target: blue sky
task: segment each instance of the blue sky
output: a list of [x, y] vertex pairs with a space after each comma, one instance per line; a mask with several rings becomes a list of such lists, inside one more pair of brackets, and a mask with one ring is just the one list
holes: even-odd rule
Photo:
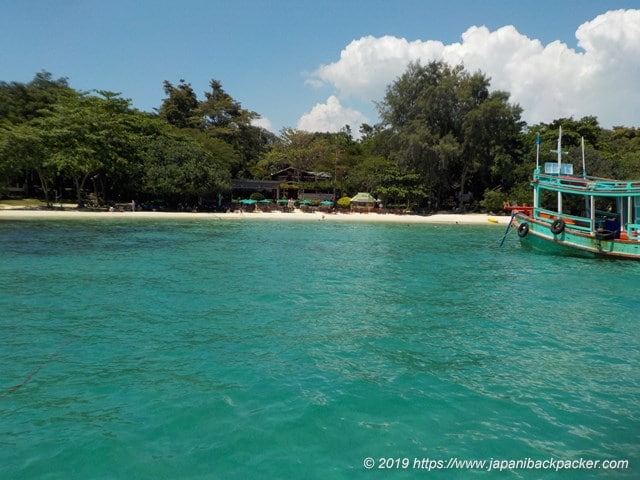
[[[408, 61], [419, 58], [423, 63], [436, 58], [461, 60], [470, 70], [480, 69], [493, 79], [496, 88], [520, 93], [511, 97], [524, 107], [526, 121], [550, 121], [561, 116], [597, 115], [606, 127], [608, 123], [640, 126], [640, 115], [628, 107], [630, 99], [619, 101], [618, 113], [604, 111], [599, 94], [606, 95], [607, 76], [590, 77], [583, 98], [594, 98], [585, 106], [574, 105], [579, 101], [562, 92], [569, 78], [583, 78], [608, 57], [606, 47], [631, 60], [631, 70], [616, 71], [616, 78], [628, 76], [636, 85], [640, 66], [640, 52], [635, 46], [640, 26], [637, 16], [606, 18], [607, 32], [620, 30], [622, 36], [597, 34], [596, 17], [617, 9], [640, 9], [640, 0], [539, 1], [497, 0], [294, 1], [190, 0], [176, 1], [154, 0], [0, 0], [0, 80], [29, 82], [37, 71], [47, 70], [57, 77], [68, 77], [71, 86], [79, 90], [103, 89], [119, 92], [139, 109], [149, 111], [159, 107], [164, 96], [162, 86], [164, 79], [176, 84], [181, 78], [192, 84], [200, 98], [212, 78], [221, 81], [224, 89], [246, 108], [261, 114], [267, 127], [276, 133], [283, 127], [330, 130], [346, 123], [377, 122], [374, 102], [382, 99], [385, 85], [401, 74]], [[527, 72], [514, 75], [513, 69], [526, 68], [530, 59], [547, 63], [568, 54], [571, 71], [566, 73], [561, 85], [533, 82], [530, 89], [542, 92], [537, 99], [519, 91]], [[588, 21], [595, 27], [585, 31], [583, 42], [594, 45], [592, 55], [579, 45], [575, 32]], [[534, 106], [555, 95], [560, 99], [544, 111], [536, 112]], [[463, 34], [473, 27], [487, 27], [463, 41]], [[496, 58], [509, 58], [509, 70], [493, 62]], [[611, 88], [634, 93], [632, 85], [615, 85]], [[520, 44], [512, 53], [504, 51]]]

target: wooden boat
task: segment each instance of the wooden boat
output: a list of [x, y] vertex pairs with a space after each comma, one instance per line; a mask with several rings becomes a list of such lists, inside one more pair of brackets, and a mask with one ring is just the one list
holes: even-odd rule
[[584, 140], [583, 145], [583, 175], [573, 175], [573, 164], [561, 162], [563, 153], [561, 149], [562, 133], [560, 128], [557, 150], [552, 150], [558, 157], [557, 162], [545, 163], [543, 172], [539, 164], [539, 136], [537, 142], [537, 160], [531, 184], [533, 191], [533, 208], [529, 211], [514, 211], [509, 225], [515, 225], [522, 244], [540, 249], [570, 252], [589, 255], [640, 260], [640, 180], [615, 180], [587, 176], [584, 163]]

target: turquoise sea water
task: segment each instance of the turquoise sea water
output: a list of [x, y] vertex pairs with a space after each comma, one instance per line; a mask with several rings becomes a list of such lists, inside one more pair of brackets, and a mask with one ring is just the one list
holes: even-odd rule
[[[514, 233], [498, 248], [504, 227], [491, 226], [189, 220], [0, 221], [0, 479], [186, 478], [213, 479], [278, 478], [325, 479], [378, 478], [640, 478], [640, 263], [551, 256], [522, 250]], [[446, 468], [451, 460], [628, 460], [629, 468], [568, 470], [463, 468]], [[373, 469], [363, 466], [367, 458], [373, 459]]]

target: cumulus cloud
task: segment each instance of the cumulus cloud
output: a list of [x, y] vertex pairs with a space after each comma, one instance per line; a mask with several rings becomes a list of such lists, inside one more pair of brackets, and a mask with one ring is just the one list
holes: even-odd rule
[[405, 39], [390, 36], [378, 37], [368, 36], [353, 41], [344, 48], [336, 62], [320, 66], [311, 77], [309, 83], [333, 86], [344, 103], [353, 98], [372, 102], [382, 100], [387, 86], [402, 74], [410, 62], [419, 61], [424, 64], [434, 60], [442, 60], [452, 65], [463, 64], [469, 72], [481, 71], [491, 79], [491, 88], [509, 91], [512, 102], [517, 103], [524, 109], [523, 117], [528, 123], [549, 122], [560, 117], [595, 115], [603, 126], [623, 125], [632, 126], [640, 125], [640, 88], [637, 83], [640, 76], [640, 10], [617, 10], [607, 12], [581, 25], [575, 33], [581, 50], [572, 49], [558, 40], [545, 45], [536, 39], [531, 39], [520, 33], [512, 26], [505, 26], [494, 31], [482, 26], [472, 26], [463, 33], [460, 42], [447, 45], [435, 40], [409, 42]]
[[325, 103], [316, 104], [311, 110], [303, 115], [298, 122], [297, 127], [300, 130], [320, 132], [338, 132], [346, 125], [350, 126], [355, 135], [358, 130], [360, 124], [368, 122], [367, 117], [360, 112], [356, 110], [343, 106], [338, 98], [334, 96], [330, 96]]
[[253, 126], [263, 128], [269, 131], [272, 131], [272, 124], [270, 120], [268, 118], [264, 117], [259, 117], [261, 118], [254, 119], [250, 122]]
[[328, 83], [337, 87], [340, 92], [341, 96], [358, 96], [363, 99], [380, 98], [386, 86], [403, 73], [409, 63], [420, 58], [441, 58], [444, 46], [441, 42], [431, 41], [418, 41], [410, 42], [405, 39], [389, 36], [379, 37], [367, 36], [351, 42], [341, 53], [339, 61], [319, 67], [312, 78], [321, 83]]

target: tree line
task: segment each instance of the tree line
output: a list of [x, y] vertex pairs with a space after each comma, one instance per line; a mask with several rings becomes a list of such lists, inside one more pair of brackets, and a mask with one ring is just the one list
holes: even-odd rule
[[549, 123], [528, 125], [521, 119], [522, 109], [509, 101], [509, 92], [490, 90], [490, 80], [481, 72], [469, 73], [461, 66], [451, 66], [439, 61], [426, 64], [414, 63], [389, 87], [377, 107], [381, 123], [361, 126], [357, 139], [348, 125], [336, 133], [315, 133], [286, 128], [277, 136], [251, 123], [260, 115], [244, 108], [225, 91], [219, 81], [212, 80], [203, 98], [199, 98], [189, 83], [181, 79], [177, 85], [164, 81], [165, 98], [153, 113], [139, 111], [117, 93], [106, 91], [79, 92], [70, 87], [66, 78], [54, 79], [49, 72], [38, 72], [30, 83], [0, 82], [0, 194], [20, 187], [26, 194], [40, 196], [49, 204], [61, 197], [102, 205], [135, 200], [162, 199], [171, 205], [208, 203], [221, 196], [230, 199], [233, 178], [270, 179], [272, 174], [289, 167], [295, 171], [328, 172], [326, 179], [307, 184], [301, 181], [287, 187], [333, 193], [337, 197], [367, 190], [388, 205], [412, 209], [472, 208], [481, 204], [488, 209], [496, 209], [505, 201], [530, 202], [529, 180], [535, 163], [535, 138], [540, 135], [542, 157], [552, 159], [549, 150], [555, 147], [559, 125], [563, 127], [563, 147], [569, 150], [568, 160], [578, 172], [582, 168], [581, 137], [585, 140], [585, 156], [589, 175], [628, 179], [640, 177], [640, 129], [629, 127], [600, 128], [596, 117], [554, 119]]

